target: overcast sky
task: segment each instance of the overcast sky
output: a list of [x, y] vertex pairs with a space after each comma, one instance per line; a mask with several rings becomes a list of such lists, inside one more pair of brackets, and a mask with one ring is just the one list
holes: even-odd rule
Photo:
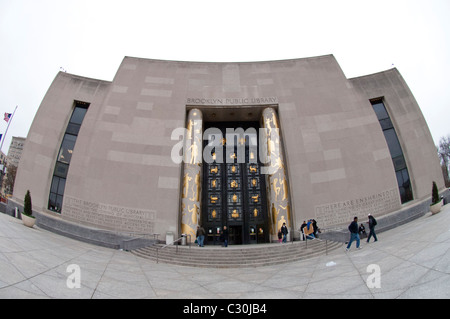
[[161, 0], [0, 0], [0, 135], [6, 131], [7, 123], [2, 119], [5, 112], [11, 113], [18, 107], [2, 149], [6, 154], [12, 136], [26, 137], [38, 107], [56, 75], [62, 68], [73, 74], [104, 80], [112, 80], [124, 56], [157, 59], [189, 61], [223, 62], [280, 60], [333, 54], [348, 78], [384, 71], [395, 66], [405, 79], [417, 100], [426, 119], [436, 144], [442, 136], [450, 135], [450, 84], [450, 0], [333, 0], [297, 1], [233, 0], [222, 1], [208, 0]]

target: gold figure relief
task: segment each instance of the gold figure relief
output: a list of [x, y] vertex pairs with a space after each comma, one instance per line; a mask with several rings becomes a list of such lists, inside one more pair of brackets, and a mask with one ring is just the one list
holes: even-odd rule
[[187, 137], [185, 137], [189, 140], [193, 139], [192, 138], [193, 128], [194, 124], [192, 120], [189, 120], [187, 126]]
[[236, 194], [233, 194], [232, 199], [234, 203], [237, 203], [238, 197]]
[[192, 191], [193, 195], [192, 198], [190, 198], [191, 201], [195, 201], [199, 202], [200, 190], [200, 173], [198, 173], [195, 178], [195, 179], [194, 183], [192, 187]]
[[189, 184], [192, 179], [187, 172], [184, 176], [183, 183], [183, 189], [182, 198], [187, 198], [189, 189]]
[[237, 210], [235, 208], [232, 212], [232, 213], [231, 217], [234, 218], [239, 218], [239, 214]]
[[286, 223], [287, 223], [284, 216], [282, 215], [280, 219], [277, 224], [277, 229], [281, 229], [281, 228], [285, 222]]
[[259, 201], [259, 194], [258, 194], [256, 195], [255, 195], [251, 197], [254, 203], [258, 203]]
[[217, 174], [218, 172], [218, 166], [215, 166], [215, 168], [211, 168], [210, 170], [210, 174], [211, 173]]
[[234, 181], [231, 181], [230, 186], [232, 188], [238, 188], [238, 184], [236, 180], [232, 180]]
[[288, 200], [288, 187], [286, 178], [283, 178], [282, 182], [281, 180], [281, 184], [283, 191], [283, 196], [282, 201], [286, 200], [287, 198]]
[[[276, 223], [278, 216], [278, 212], [276, 208], [275, 207], [274, 203], [272, 203], [271, 211], [272, 213], [272, 224], [274, 225], [278, 224]], [[271, 229], [273, 230], [273, 234], [275, 235], [277, 233], [278, 229]]]
[[274, 125], [275, 128], [279, 128], [278, 123], [276, 116], [275, 111], [272, 111], [272, 121]]
[[211, 184], [212, 188], [216, 188], [217, 186], [217, 180], [215, 179], [213, 180], [212, 181], [212, 186]]
[[198, 164], [197, 160], [199, 152], [198, 146], [195, 142], [189, 147], [188, 152], [190, 151], [191, 153], [191, 157], [189, 161], [190, 164]]
[[215, 209], [214, 209], [211, 214], [213, 219], [217, 218], [217, 213]]
[[252, 187], [256, 187], [257, 185], [257, 180], [256, 179], [252, 179], [251, 183]]
[[255, 218], [258, 217], [258, 209], [255, 208], [253, 211], [253, 215]]
[[199, 207], [195, 204], [194, 203], [192, 210], [188, 205], [188, 211], [192, 214], [191, 217], [192, 222], [195, 226], [197, 224], [199, 212]]
[[235, 165], [234, 164], [231, 168], [231, 172], [234, 173], [236, 173], [237, 169]]
[[281, 208], [286, 210], [287, 220], [288, 226], [290, 226], [291, 218], [291, 211], [290, 206], [288, 203], [285, 207], [281, 205], [280, 206]]
[[275, 163], [273, 163], [272, 167], [277, 168], [277, 172], [280, 169], [284, 170], [284, 165], [282, 160], [281, 157], [278, 157], [275, 161]]
[[278, 182], [278, 178], [274, 178], [273, 180], [272, 187], [273, 185], [273, 189], [275, 196], [275, 201], [278, 201], [278, 196], [280, 192], [281, 189], [282, 188], [277, 186]]
[[257, 169], [256, 166], [250, 166], [249, 168], [249, 172], [252, 173], [257, 173]]

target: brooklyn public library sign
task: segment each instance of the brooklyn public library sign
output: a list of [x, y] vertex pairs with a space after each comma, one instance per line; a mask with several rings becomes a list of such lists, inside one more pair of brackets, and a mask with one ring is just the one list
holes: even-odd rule
[[221, 106], [236, 105], [265, 105], [278, 104], [278, 99], [275, 97], [256, 97], [252, 98], [187, 98], [186, 105], [217, 105]]

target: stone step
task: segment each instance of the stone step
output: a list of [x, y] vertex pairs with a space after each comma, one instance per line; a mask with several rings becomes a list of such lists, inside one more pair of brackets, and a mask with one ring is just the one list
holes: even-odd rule
[[[257, 247], [244, 249], [227, 247], [228, 248], [220, 247], [220, 246], [211, 248], [187, 247], [178, 247], [178, 253], [176, 247], [170, 246], [161, 249], [162, 246], [158, 245], [142, 248], [139, 250], [142, 252], [146, 252], [150, 254], [156, 253], [156, 249], [160, 249], [159, 252], [160, 256], [174, 254], [174, 252], [181, 256], [192, 256], [196, 257], [199, 256], [220, 257], [225, 256], [227, 259], [229, 255], [245, 257], [250, 257], [262, 255], [266, 256], [281, 255], [294, 252], [300, 252], [305, 249], [312, 250], [316, 248], [324, 247], [326, 246], [320, 242], [316, 243], [309, 243], [308, 246], [300, 244], [286, 244], [281, 246], [275, 245], [265, 248], [259, 248]], [[330, 241], [327, 245], [331, 245]]]
[[155, 245], [143, 248], [132, 250], [132, 253], [140, 257], [155, 261], [157, 261], [157, 251], [158, 249], [158, 262], [178, 265], [198, 267], [227, 268], [254, 267], [272, 265], [288, 262], [306, 259], [325, 254], [342, 246], [343, 243], [319, 241], [308, 241], [307, 245], [303, 242], [290, 243], [284, 244], [272, 244], [239, 246], [219, 247], [221, 246], [197, 247], [179, 246], [178, 249], [174, 246], [167, 246], [162, 249], [163, 245]]

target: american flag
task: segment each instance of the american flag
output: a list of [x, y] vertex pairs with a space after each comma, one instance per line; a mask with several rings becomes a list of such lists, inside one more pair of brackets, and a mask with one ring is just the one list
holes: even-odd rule
[[10, 122], [9, 121], [12, 115], [12, 113], [5, 113], [4, 115], [4, 119], [6, 122]]

